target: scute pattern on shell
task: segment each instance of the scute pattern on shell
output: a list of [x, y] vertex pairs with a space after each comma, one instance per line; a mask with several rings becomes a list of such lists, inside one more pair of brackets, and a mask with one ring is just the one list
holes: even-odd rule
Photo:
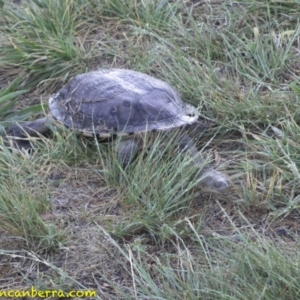
[[198, 118], [196, 109], [192, 106], [183, 102], [175, 89], [163, 81], [142, 73], [134, 71], [121, 69], [104, 69], [79, 75], [72, 80], [53, 97], [49, 99], [49, 104], [52, 116], [55, 120], [70, 128], [90, 136], [95, 134], [100, 137], [108, 137], [112, 135], [124, 135], [141, 132], [156, 130], [167, 130], [194, 123]]

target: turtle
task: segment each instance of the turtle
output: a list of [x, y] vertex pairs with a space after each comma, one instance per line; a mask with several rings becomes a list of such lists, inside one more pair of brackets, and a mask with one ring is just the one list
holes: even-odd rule
[[14, 141], [20, 148], [24, 145], [18, 138], [24, 138], [48, 133], [52, 124], [58, 123], [85, 136], [109, 140], [121, 137], [117, 145], [118, 156], [123, 167], [127, 166], [144, 145], [142, 137], [146, 134], [154, 135], [160, 132], [166, 132], [168, 136], [172, 136], [175, 131], [179, 132], [178, 149], [190, 155], [194, 164], [201, 166], [198, 176], [202, 178], [201, 185], [212, 192], [220, 192], [230, 188], [229, 179], [225, 174], [214, 169], [208, 165], [203, 166], [203, 160], [193, 140], [189, 135], [188, 127], [198, 128], [199, 132], [204, 131], [207, 126], [199, 118], [199, 114], [196, 108], [190, 104], [183, 102], [175, 88], [161, 80], [140, 72], [126, 69], [99, 69], [90, 72], [77, 75], [65, 86], [49, 99], [50, 113], [45, 117], [34, 121], [15, 124], [7, 130], [7, 136], [11, 139], [18, 137]]

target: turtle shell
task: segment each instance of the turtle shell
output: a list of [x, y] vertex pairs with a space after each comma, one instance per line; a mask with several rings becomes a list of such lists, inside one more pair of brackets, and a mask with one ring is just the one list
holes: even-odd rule
[[127, 135], [140, 132], [169, 130], [196, 122], [198, 118], [196, 109], [192, 106], [182, 101], [175, 89], [166, 83], [160, 80], [139, 72], [122, 69], [101, 69], [99, 70], [79, 75], [73, 79], [53, 97], [49, 101], [49, 105], [52, 117], [69, 128], [82, 133], [87, 136], [109, 137], [115, 135]]

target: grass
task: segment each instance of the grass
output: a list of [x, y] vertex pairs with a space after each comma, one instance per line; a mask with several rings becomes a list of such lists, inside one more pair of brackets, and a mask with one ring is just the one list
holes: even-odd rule
[[12, 125], [16, 122], [22, 121], [30, 118], [36, 114], [43, 113], [44, 109], [44, 106], [39, 104], [32, 106], [28, 108], [24, 108], [21, 110], [16, 110], [15, 107], [20, 96], [29, 90], [19, 90], [19, 85], [22, 81], [21, 77], [17, 77], [5, 88], [0, 91], [0, 105], [1, 103], [0, 114], [1, 119], [0, 124], [0, 132], [3, 133], [5, 128]]
[[[187, 214], [190, 210], [191, 203], [199, 194], [199, 188], [202, 177], [198, 178], [199, 166], [195, 165], [190, 157], [183, 157], [177, 154], [176, 141], [176, 136], [172, 139], [166, 142], [166, 138], [164, 134], [159, 134], [153, 142], [150, 149], [142, 151], [136, 160], [124, 170], [116, 159], [115, 145], [104, 146], [97, 143], [101, 163], [105, 168], [99, 171], [95, 170], [105, 181], [106, 185], [115, 187], [124, 204], [129, 207], [133, 211], [128, 215], [130, 222], [128, 226], [128, 220], [120, 221], [116, 228], [112, 228], [112, 234], [121, 237], [127, 237], [133, 235], [134, 231], [147, 232], [159, 240], [164, 235], [163, 224], [173, 223], [178, 216]], [[208, 159], [204, 159], [203, 164], [200, 168], [204, 166]], [[167, 151], [163, 151], [164, 147]]]
[[[273, 299], [278, 296], [282, 299], [292, 299], [299, 296], [297, 280], [294, 280], [294, 276], [298, 277], [298, 268], [299, 260], [291, 261], [288, 254], [284, 254], [271, 242], [264, 239], [254, 233], [250, 235], [243, 233], [236, 228], [236, 236], [230, 239], [217, 234], [213, 237], [207, 238], [198, 233], [198, 229], [187, 219], [184, 221], [191, 231], [190, 235], [193, 240], [188, 246], [170, 226], [164, 229], [174, 233], [174, 238], [170, 247], [172, 251], [163, 252], [158, 256], [153, 256], [141, 246], [141, 241], [136, 241], [124, 249], [119, 246], [108, 234], [103, 228], [99, 227], [99, 231], [107, 237], [118, 250], [120, 256], [128, 262], [127, 266], [123, 266], [124, 271], [130, 274], [133, 284], [131, 291], [135, 298], [166, 299], [193, 299], [198, 298], [211, 299], [249, 299], [249, 297], [267, 299]], [[117, 287], [117, 291], [126, 299], [130, 298]], [[256, 242], [251, 241], [255, 235]]]
[[[150, 149], [144, 149], [132, 164], [124, 170], [118, 162], [115, 144], [103, 144], [78, 136], [63, 129], [53, 128], [51, 139], [43, 137], [29, 138], [34, 151], [11, 150], [2, 141], [0, 156], [0, 290], [11, 289], [59, 289], [66, 292], [75, 289], [96, 290], [99, 299], [299, 299], [299, 211], [300, 207], [299, 104], [299, 1], [201, 1], [69, 0], [22, 1], [18, 4], [3, 0], [0, 9], [0, 88], [0, 124], [2, 132], [14, 122], [36, 118], [47, 109], [47, 99], [76, 74], [100, 68], [127, 68], [144, 72], [166, 81], [178, 89], [183, 99], [197, 107], [201, 118], [212, 124], [211, 129], [193, 137], [205, 160], [229, 175], [232, 183], [230, 193], [210, 194], [202, 190], [195, 174], [200, 170], [186, 156], [177, 154], [176, 139], [166, 141], [164, 135], [158, 135]], [[32, 100], [37, 98], [41, 104], [32, 105]]]

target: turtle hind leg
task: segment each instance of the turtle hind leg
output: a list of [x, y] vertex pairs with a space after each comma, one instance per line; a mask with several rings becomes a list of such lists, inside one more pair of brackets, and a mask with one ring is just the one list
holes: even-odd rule
[[28, 136], [36, 137], [40, 134], [44, 135], [45, 134], [49, 132], [49, 128], [46, 125], [47, 117], [39, 119], [29, 122], [18, 123], [12, 126], [7, 130], [6, 131], [6, 135], [9, 136], [24, 138]]
[[132, 162], [135, 157], [137, 153], [140, 149], [139, 143], [134, 139], [124, 139], [126, 140], [121, 140], [117, 142], [118, 152], [118, 156], [119, 160], [121, 163], [123, 168], [125, 168]]
[[37, 137], [40, 135], [44, 135], [48, 134], [50, 130], [47, 126], [47, 119], [45, 116], [44, 118], [38, 119], [34, 121], [28, 122], [18, 123], [12, 126], [6, 130], [6, 133], [3, 139], [4, 139], [6, 145], [8, 145], [12, 144], [14, 148], [25, 149], [29, 149], [31, 148], [30, 141], [26, 140], [25, 140], [28, 136]]

